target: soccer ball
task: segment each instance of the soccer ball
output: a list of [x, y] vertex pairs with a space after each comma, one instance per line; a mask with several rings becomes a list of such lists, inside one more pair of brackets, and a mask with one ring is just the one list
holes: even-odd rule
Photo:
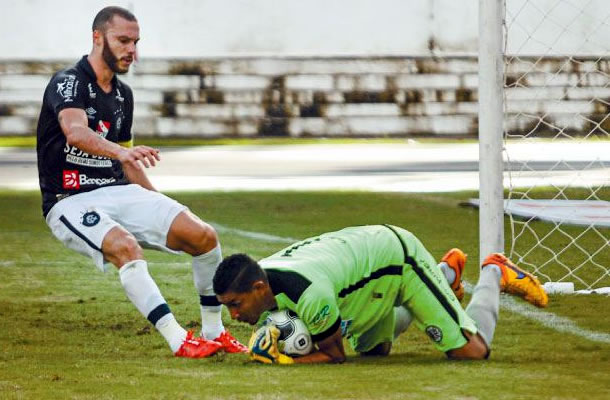
[[280, 330], [280, 336], [278, 340], [283, 347], [282, 352], [290, 356], [302, 356], [310, 353], [313, 349], [313, 342], [310, 333], [302, 320], [293, 312], [289, 310], [272, 311], [264, 321], [264, 325], [273, 324]]

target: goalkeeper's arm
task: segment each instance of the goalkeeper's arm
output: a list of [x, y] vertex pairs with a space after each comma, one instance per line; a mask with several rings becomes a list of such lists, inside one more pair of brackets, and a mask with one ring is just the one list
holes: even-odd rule
[[316, 343], [319, 349], [305, 356], [293, 358], [279, 352], [278, 345], [278, 338], [281, 332], [275, 326], [271, 325], [262, 328], [254, 332], [249, 343], [249, 351], [251, 359], [258, 362], [270, 364], [315, 363], [342, 363], [346, 360], [340, 328], [329, 337]]
[[294, 363], [343, 363], [346, 359], [341, 332], [340, 326], [332, 335], [323, 340], [315, 343], [318, 350], [304, 356], [294, 358]]

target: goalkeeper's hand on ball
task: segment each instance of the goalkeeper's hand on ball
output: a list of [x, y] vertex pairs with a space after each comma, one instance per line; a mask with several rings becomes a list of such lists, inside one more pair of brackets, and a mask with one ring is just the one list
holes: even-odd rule
[[251, 360], [263, 363], [270, 364], [274, 363], [279, 364], [290, 364], [294, 363], [293, 358], [281, 353], [278, 347], [278, 339], [280, 335], [279, 329], [273, 325], [267, 325], [255, 331], [251, 336], [248, 347]]

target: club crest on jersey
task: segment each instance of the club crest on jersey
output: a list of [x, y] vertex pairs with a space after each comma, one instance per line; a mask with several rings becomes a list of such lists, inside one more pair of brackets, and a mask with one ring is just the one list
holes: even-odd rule
[[438, 343], [442, 341], [443, 335], [442, 330], [438, 327], [433, 325], [429, 325], [431, 326], [426, 327], [425, 331], [426, 333], [430, 338], [433, 342]]
[[110, 122], [99, 120], [97, 125], [96, 130], [97, 133], [104, 138], [106, 138], [111, 126]]
[[89, 211], [82, 216], [81, 221], [82, 224], [87, 227], [91, 227], [96, 225], [100, 220], [100, 218], [99, 214], [94, 211]]
[[80, 182], [79, 171], [77, 170], [63, 170], [63, 188], [66, 189], [80, 189]]

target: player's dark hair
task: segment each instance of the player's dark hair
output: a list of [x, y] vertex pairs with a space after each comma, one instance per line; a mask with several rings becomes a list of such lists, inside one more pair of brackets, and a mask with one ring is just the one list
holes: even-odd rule
[[112, 19], [116, 15], [129, 21], [137, 21], [136, 17], [128, 10], [121, 7], [115, 6], [108, 6], [99, 11], [94, 20], [92, 26], [93, 31], [97, 30], [103, 32], [105, 32], [107, 25]]
[[217, 295], [221, 295], [227, 292], [243, 293], [248, 292], [252, 289], [253, 283], [259, 280], [267, 282], [266, 274], [257, 262], [245, 254], [234, 254], [225, 258], [219, 265], [215, 273], [213, 280], [213, 290]]

